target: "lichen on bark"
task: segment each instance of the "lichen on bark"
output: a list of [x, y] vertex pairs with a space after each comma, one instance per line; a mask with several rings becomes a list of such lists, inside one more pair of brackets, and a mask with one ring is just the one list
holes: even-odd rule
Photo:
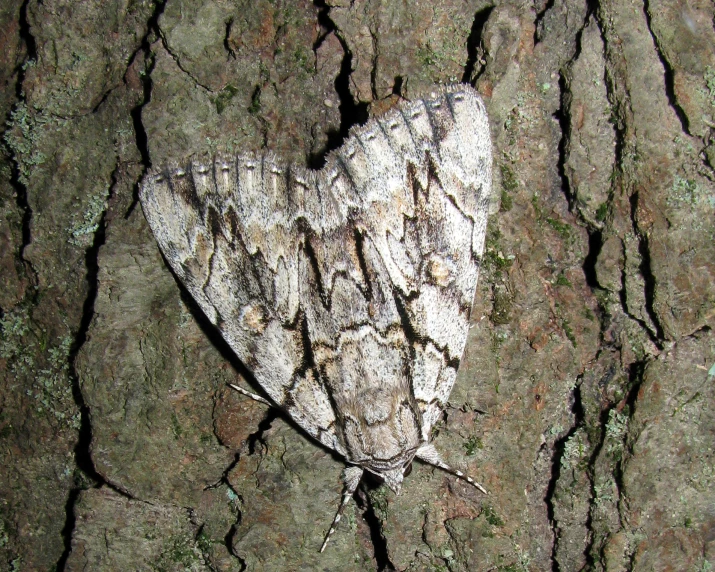
[[[0, 67], [4, 152], [0, 166], [0, 329], [0, 437], [2, 445], [0, 556], [8, 569], [262, 569], [641, 570], [656, 565], [705, 571], [715, 563], [712, 460], [715, 291], [715, 152], [715, 39], [712, 2], [443, 2], [436, 6], [385, 1], [243, 2], [171, 0], [108, 3], [25, 0], [0, 7], [4, 45]], [[496, 165], [495, 199], [468, 347], [447, 409], [434, 439], [447, 459], [487, 486], [488, 497], [427, 466], [415, 466], [398, 498], [370, 482], [360, 489], [325, 554], [316, 554], [340, 495], [341, 462], [309, 440], [285, 418], [226, 390], [226, 382], [248, 375], [166, 268], [137, 203], [136, 187], [148, 165], [195, 152], [270, 149], [291, 161], [314, 167], [345, 138], [350, 126], [436, 84], [470, 80], [484, 96], [490, 114]]]

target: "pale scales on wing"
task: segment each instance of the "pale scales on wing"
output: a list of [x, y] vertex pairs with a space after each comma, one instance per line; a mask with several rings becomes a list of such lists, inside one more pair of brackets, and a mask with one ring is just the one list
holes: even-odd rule
[[380, 477], [398, 493], [405, 469], [415, 457], [482, 486], [445, 464], [429, 441], [432, 427], [448, 400], [467, 338], [470, 311], [483, 250], [491, 186], [491, 145], [486, 111], [480, 96], [468, 85], [454, 85], [400, 106], [352, 131], [342, 147], [329, 154], [324, 168], [316, 171], [285, 164], [270, 153], [191, 159], [148, 173], [139, 192], [145, 215], [171, 268], [267, 394], [270, 400], [236, 389], [285, 410], [309, 435], [344, 457], [348, 465], [343, 474], [345, 490], [336, 516], [321, 548], [321, 552], [366, 469]]

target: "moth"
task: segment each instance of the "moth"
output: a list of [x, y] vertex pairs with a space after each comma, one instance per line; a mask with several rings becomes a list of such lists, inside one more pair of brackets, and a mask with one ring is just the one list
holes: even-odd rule
[[405, 472], [415, 458], [454, 474], [486, 492], [478, 483], [444, 463], [429, 438], [450, 394], [467, 338], [470, 312], [483, 252], [491, 186], [492, 153], [486, 108], [480, 96], [469, 85], [451, 85], [399, 106], [353, 130], [342, 146], [329, 154], [321, 171], [286, 164], [269, 152], [207, 158], [196, 156], [148, 173], [139, 189], [142, 207], [156, 239], [171, 268], [267, 395], [267, 399], [233, 386], [240, 391], [285, 411], [309, 436], [346, 459], [343, 497], [322, 546], [321, 553], [366, 470], [380, 478], [397, 494]]

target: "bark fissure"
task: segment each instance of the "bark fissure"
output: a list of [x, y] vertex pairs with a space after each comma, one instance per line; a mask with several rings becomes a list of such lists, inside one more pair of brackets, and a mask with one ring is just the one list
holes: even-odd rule
[[340, 147], [347, 136], [351, 127], [365, 123], [368, 118], [368, 104], [364, 102], [357, 102], [350, 91], [350, 79], [353, 72], [352, 63], [353, 55], [335, 22], [330, 17], [330, 6], [323, 0], [315, 0], [314, 5], [319, 8], [318, 17], [319, 24], [329, 33], [334, 33], [341, 46], [343, 53], [339, 72], [335, 78], [334, 84], [335, 90], [339, 98], [340, 126], [337, 131], [328, 132], [326, 145], [319, 152], [311, 154], [308, 161], [310, 167], [316, 169], [321, 168], [325, 163], [326, 157], [329, 152]]
[[[22, 180], [20, 162], [14, 151], [9, 146], [6, 141], [4, 146], [8, 149], [12, 162], [12, 170], [10, 183], [15, 192], [17, 206], [22, 214], [21, 219], [22, 239], [17, 255], [32, 285], [36, 287], [39, 283], [39, 276], [31, 261], [25, 258], [25, 250], [32, 241], [32, 229], [33, 211], [28, 199], [28, 189]], [[21, 6], [19, 14], [19, 35], [25, 46], [26, 54], [25, 62], [17, 70], [17, 78], [15, 84], [16, 106], [24, 103], [26, 99], [23, 89], [25, 78], [25, 66], [37, 60], [37, 49], [35, 39], [31, 32], [27, 12], [29, 0], [25, 0]]]
[[[69, 374], [72, 385], [72, 396], [80, 412], [80, 425], [77, 442], [74, 449], [76, 467], [88, 482], [71, 488], [66, 504], [66, 519], [62, 532], [65, 548], [56, 565], [57, 570], [64, 570], [72, 548], [72, 538], [76, 524], [75, 508], [82, 491], [92, 488], [108, 487], [116, 493], [128, 499], [135, 500], [133, 496], [121, 487], [111, 482], [97, 471], [91, 453], [92, 439], [92, 426], [90, 408], [84, 397], [80, 383], [80, 376], [76, 369], [77, 356], [87, 339], [87, 334], [95, 316], [94, 307], [99, 290], [99, 254], [106, 241], [107, 215], [109, 206], [105, 206], [93, 237], [92, 245], [85, 251], [86, 280], [88, 287], [78, 330], [69, 355]], [[150, 99], [151, 81], [148, 73], [144, 79], [144, 89], [145, 101], [130, 111], [135, 129], [136, 142], [146, 170], [150, 165], [148, 153], [147, 137], [141, 122], [141, 107]], [[155, 29], [158, 18], [165, 5], [165, 1], [157, 4], [154, 13], [147, 24], [146, 32], [130, 61], [130, 67], [138, 53], [149, 51], [148, 37]], [[110, 177], [110, 184], [106, 201], [106, 205], [111, 205], [121, 166], [117, 156], [117, 163]]]
[[569, 156], [569, 149], [573, 135], [572, 125], [573, 119], [571, 111], [572, 95], [569, 83], [568, 70], [578, 59], [582, 52], [582, 42], [583, 34], [592, 15], [592, 11], [588, 8], [582, 24], [575, 34], [575, 48], [573, 54], [558, 75], [558, 83], [560, 91], [560, 106], [554, 115], [560, 125], [561, 136], [558, 147], [559, 155], [557, 166], [562, 185], [562, 189], [569, 203], [569, 209], [572, 213], [575, 209], [575, 197], [571, 187], [571, 181], [566, 172], [566, 166]]
[[[75, 465], [86, 480], [71, 489], [66, 504], [66, 520], [62, 532], [65, 543], [65, 549], [57, 564], [57, 570], [64, 570], [68, 558], [72, 547], [71, 543], [76, 521], [75, 506], [82, 491], [92, 488], [107, 487], [123, 497], [134, 500], [133, 496], [121, 487], [109, 481], [97, 471], [91, 454], [92, 436], [92, 425], [89, 406], [84, 398], [76, 365], [77, 356], [87, 339], [87, 335], [95, 315], [94, 306], [99, 290], [99, 253], [106, 241], [107, 215], [109, 206], [102, 213], [93, 238], [93, 244], [85, 250], [86, 280], [88, 287], [78, 330], [68, 356], [69, 368], [69, 376], [72, 386], [72, 395], [80, 413], [80, 424], [77, 441], [74, 448]], [[111, 175], [106, 205], [111, 205], [121, 168], [118, 163]]]
[[461, 79], [462, 83], [469, 83], [474, 85], [484, 71], [484, 63], [481, 59], [480, 47], [483, 43], [483, 36], [484, 28], [488, 20], [494, 9], [494, 6], [488, 6], [475, 13], [469, 35], [467, 39], [467, 59], [465, 65], [464, 72]]
[[[663, 338], [663, 330], [654, 308], [655, 278], [652, 274], [647, 239], [639, 229], [636, 216], [637, 194], [628, 178], [627, 169], [631, 167], [637, 152], [632, 136], [633, 112], [627, 87], [614, 70], [618, 65], [614, 62], [623, 54], [615, 54], [602, 20], [601, 8], [595, 11], [597, 23], [602, 37], [606, 59], [606, 77], [607, 97], [613, 108], [613, 126], [615, 137], [615, 156], [616, 174], [612, 184], [611, 195], [625, 192], [630, 202], [630, 210], [629, 215], [632, 229], [638, 241], [638, 250], [641, 260], [639, 265], [640, 275], [644, 282], [645, 309], [654, 327], [652, 327], [630, 307], [627, 290], [628, 272], [626, 263], [621, 270], [621, 287], [618, 293], [622, 308], [626, 315], [640, 325], [643, 330], [656, 347], [661, 347]], [[622, 240], [624, 260], [628, 259], [628, 247], [623, 237]]]
[[[206, 92], [210, 94], [216, 93], [207, 85], [203, 83], [182, 64], [181, 59], [171, 48], [165, 34], [156, 21], [156, 32], [161, 41], [162, 46], [174, 61], [178, 69], [190, 78], [193, 83], [201, 88]], [[162, 3], [162, 7], [166, 2], [166, 0]]]
[[374, 481], [372, 475], [366, 472], [360, 487], [354, 496], [359, 508], [362, 510], [362, 518], [368, 527], [373, 548], [373, 555], [377, 571], [380, 572], [395, 570], [395, 567], [390, 558], [388, 542], [383, 530], [384, 524], [381, 519], [377, 514], [375, 504], [368, 491], [377, 486], [385, 486]]
[[634, 232], [637, 237], [638, 243], [638, 250], [641, 260], [639, 267], [639, 271], [644, 281], [645, 308], [649, 318], [655, 329], [654, 333], [641, 319], [640, 321], [651, 335], [651, 338], [658, 348], [662, 350], [662, 345], [665, 338], [664, 331], [658, 315], [654, 307], [656, 286], [657, 282], [651, 266], [651, 258], [648, 235], [640, 230], [637, 223], [637, 216], [636, 212], [638, 207], [639, 193], [635, 192], [630, 196], [631, 212], [631, 218]]
[[[133, 55], [130, 59], [128, 69], [135, 65], [138, 57], [143, 57], [142, 65], [144, 69], [141, 75], [142, 91], [142, 100], [130, 110], [130, 114], [134, 130], [136, 146], [141, 158], [143, 168], [142, 177], [152, 165], [149, 151], [148, 136], [142, 120], [143, 108], [150, 103], [152, 94], [152, 74], [155, 64], [155, 59], [151, 51], [152, 37], [159, 35], [158, 20], [165, 8], [166, 0], [155, 3], [155, 10], [147, 22], [146, 31]], [[133, 200], [124, 216], [125, 220], [129, 218], [139, 203], [139, 180], [133, 188]]]
[[542, 22], [549, 12], [554, 6], [556, 0], [547, 0], [547, 1], [543, 8], [535, 13], [534, 24], [534, 33], [533, 40], [535, 45], [541, 42], [542, 30], [541, 31]]
[[601, 230], [589, 230], [588, 252], [584, 258], [582, 267], [586, 281], [589, 287], [595, 290], [597, 289], [602, 290], [602, 286], [599, 284], [596, 269], [596, 263], [601, 252], [603, 244], [603, 235]]
[[679, 120], [684, 133], [691, 136], [690, 129], [689, 120], [686, 113], [679, 103], [675, 88], [675, 71], [663, 49], [662, 43], [653, 29], [652, 20], [652, 13], [649, 0], [644, 0], [644, 12], [649, 32], [652, 38], [655, 49], [664, 71], [664, 90], [670, 106], [673, 110]]
[[576, 435], [577, 431], [583, 427], [585, 417], [580, 388], [582, 377], [577, 382], [573, 391], [574, 399], [571, 409], [573, 417], [573, 422], [565, 435], [554, 443], [552, 452], [551, 475], [544, 500], [547, 508], [547, 514], [553, 535], [553, 540], [551, 551], [552, 572], [561, 572], [561, 567], [557, 557], [561, 535], [561, 527], [555, 513], [555, 497], [557, 485], [562, 476], [562, 463], [564, 459], [566, 444]]

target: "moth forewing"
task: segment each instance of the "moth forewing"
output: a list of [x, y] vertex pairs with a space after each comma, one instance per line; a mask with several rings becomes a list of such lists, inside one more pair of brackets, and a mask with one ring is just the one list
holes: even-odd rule
[[269, 397], [250, 396], [282, 408], [308, 434], [346, 459], [343, 496], [323, 549], [366, 470], [379, 476], [398, 493], [406, 467], [415, 458], [450, 472], [485, 490], [471, 479], [445, 464], [428, 438], [447, 401], [467, 338], [470, 306], [475, 291], [483, 246], [491, 186], [491, 144], [486, 110], [480, 96], [468, 85], [452, 85], [397, 107], [351, 132], [343, 146], [328, 155], [325, 167], [317, 172], [285, 164], [268, 152], [215, 158], [212, 163], [191, 158], [148, 173], [140, 189], [141, 204], [158, 244], [175, 273]]

